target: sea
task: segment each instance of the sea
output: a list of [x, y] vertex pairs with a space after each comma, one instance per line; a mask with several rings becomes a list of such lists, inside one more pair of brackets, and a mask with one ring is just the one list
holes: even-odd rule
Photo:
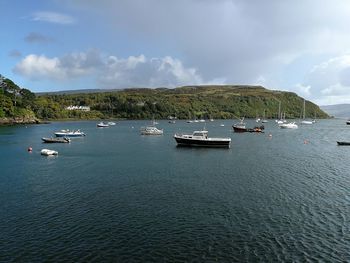
[[[0, 262], [350, 262], [350, 146], [337, 146], [337, 141], [350, 141], [350, 125], [346, 125], [344, 119], [318, 120], [314, 125], [301, 126], [297, 129], [280, 129], [272, 119], [265, 125], [265, 133], [233, 133], [232, 125], [236, 120], [219, 120], [203, 123], [188, 123], [180, 119], [173, 125], [162, 119], [157, 126], [165, 130], [162, 136], [140, 136], [140, 127], [147, 125], [150, 121], [117, 121], [117, 125], [106, 128], [96, 128], [97, 121], [55, 122], [49, 124], [0, 127]], [[177, 147], [173, 135], [177, 133], [190, 133], [204, 128], [209, 131], [209, 137], [231, 137], [230, 149]], [[70, 144], [43, 144], [40, 138], [54, 136], [54, 132], [63, 129], [79, 129], [86, 133], [86, 137], [74, 138]], [[59, 151], [57, 156], [43, 156], [39, 153], [44, 148]], [[252, 127], [256, 125], [255, 120], [247, 120], [247, 126]]]

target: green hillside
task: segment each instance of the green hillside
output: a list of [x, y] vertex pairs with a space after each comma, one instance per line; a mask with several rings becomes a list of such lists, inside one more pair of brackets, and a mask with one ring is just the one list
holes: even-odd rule
[[[163, 119], [175, 115], [181, 119], [205, 117], [220, 118], [226, 119], [239, 117], [254, 118], [258, 115], [261, 117], [265, 111], [266, 118], [276, 118], [278, 111], [279, 101], [281, 101], [281, 111], [286, 113], [286, 118], [300, 118], [302, 110], [303, 99], [293, 92], [272, 91], [259, 86], [211, 86], [189, 86], [172, 89], [161, 88], [155, 89], [129, 89], [118, 91], [97, 93], [41, 95], [40, 97], [53, 102], [57, 103], [62, 106], [77, 105], [81, 105], [90, 106], [92, 111], [101, 113], [106, 118], [149, 119], [154, 115], [156, 119]], [[318, 119], [330, 117], [316, 105], [310, 101], [306, 101], [306, 116], [312, 118], [316, 115]]]
[[[128, 89], [119, 91], [65, 94], [44, 94], [36, 95], [29, 90], [20, 88], [12, 81], [0, 76], [0, 123], [13, 122], [19, 123], [38, 122], [38, 119], [44, 120], [73, 119], [97, 119], [110, 118], [133, 119], [149, 119], [153, 117], [163, 120], [169, 116], [175, 116], [180, 119], [197, 118], [207, 118], [211, 117], [217, 119], [221, 118], [225, 119], [241, 117], [252, 118], [265, 114], [266, 118], [277, 118], [279, 102], [281, 102], [281, 111], [286, 113], [286, 118], [297, 118], [301, 117], [303, 99], [295, 93], [269, 90], [259, 86], [217, 86], [213, 85], [207, 86], [189, 86], [172, 89], [161, 88], [155, 89]], [[306, 117], [328, 118], [329, 116], [316, 105], [307, 100], [306, 105]], [[89, 106], [91, 111], [70, 110], [66, 109], [69, 105], [80, 106]]]

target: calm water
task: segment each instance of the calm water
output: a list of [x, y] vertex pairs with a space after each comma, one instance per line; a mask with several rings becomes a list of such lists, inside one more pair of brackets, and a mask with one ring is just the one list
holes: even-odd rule
[[[231, 149], [177, 148], [172, 135], [176, 132], [184, 132], [202, 128], [203, 124], [187, 124], [183, 120], [173, 125], [161, 120], [158, 126], [166, 131], [162, 137], [139, 136], [139, 127], [145, 125], [145, 121], [124, 121], [111, 128], [96, 129], [96, 122], [59, 122], [40, 126], [0, 127], [0, 261], [69, 261], [74, 262], [99, 261], [138, 262], [212, 262], [259, 261], [263, 262], [282, 261], [350, 261], [350, 147], [336, 145], [336, 140], [350, 140], [350, 127], [342, 120], [321, 121], [312, 126], [303, 126], [296, 130], [279, 130], [274, 122], [266, 123], [266, 134], [236, 134], [231, 131], [232, 120], [211, 122], [206, 125], [210, 136], [232, 137]], [[88, 135], [83, 138], [74, 138], [71, 144], [42, 144], [40, 138], [52, 135], [55, 130], [79, 128]], [[59, 157], [46, 157], [39, 155], [42, 148], [59, 150]], [[33, 147], [32, 154], [26, 151], [29, 146]], [[220, 123], [225, 123], [225, 127], [219, 127]]]

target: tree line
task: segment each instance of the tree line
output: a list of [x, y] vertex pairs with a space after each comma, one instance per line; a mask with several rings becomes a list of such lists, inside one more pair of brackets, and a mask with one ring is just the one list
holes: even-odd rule
[[[280, 111], [285, 112], [287, 118], [300, 118], [302, 109], [303, 99], [296, 94], [291, 92], [272, 91], [259, 86], [189, 86], [172, 89], [161, 88], [155, 89], [128, 89], [108, 92], [80, 93], [73, 94], [67, 93], [60, 94], [52, 93], [37, 95], [27, 89], [18, 87], [13, 81], [0, 75], [0, 118], [16, 118], [24, 115], [35, 117], [42, 120], [85, 119], [107, 119], [111, 118], [124, 119], [149, 119], [153, 118], [162, 119], [172, 116], [180, 119], [199, 118], [231, 119], [240, 117], [253, 118], [257, 117], [276, 118], [280, 102], [282, 106]], [[306, 105], [306, 117], [326, 118], [330, 117], [316, 105], [307, 100]], [[91, 111], [67, 110], [69, 105], [90, 107]]]

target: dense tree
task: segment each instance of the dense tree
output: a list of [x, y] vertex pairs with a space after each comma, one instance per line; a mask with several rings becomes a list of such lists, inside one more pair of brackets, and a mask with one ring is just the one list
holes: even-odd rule
[[[130, 89], [110, 92], [70, 94], [47, 94], [38, 96], [27, 89], [22, 89], [10, 80], [3, 77], [0, 80], [0, 117], [36, 116], [37, 118], [50, 120], [57, 119], [85, 119], [108, 118], [149, 119], [153, 117], [161, 119], [176, 115], [176, 117], [183, 119], [192, 118], [235, 118], [240, 117], [253, 118], [264, 113], [267, 118], [277, 118], [278, 107], [280, 102], [287, 118], [299, 118], [301, 114], [303, 99], [294, 93], [268, 90], [258, 86], [190, 86], [171, 89]], [[315, 115], [319, 118], [329, 117], [319, 107], [308, 100], [306, 106], [306, 116], [311, 118]], [[70, 105], [83, 106], [90, 106], [91, 111], [85, 112], [65, 109]]]

